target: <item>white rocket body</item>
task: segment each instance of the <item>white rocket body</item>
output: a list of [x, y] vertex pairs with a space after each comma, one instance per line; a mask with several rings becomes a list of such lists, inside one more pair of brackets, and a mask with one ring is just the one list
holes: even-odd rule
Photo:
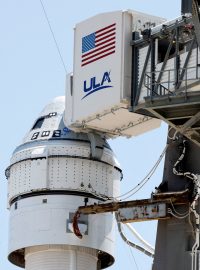
[[8, 203], [10, 210], [9, 249], [9, 260], [14, 264], [29, 270], [93, 270], [106, 268], [114, 262], [114, 218], [112, 213], [86, 216], [80, 216], [79, 225], [84, 236], [82, 240], [77, 238], [72, 231], [72, 221], [73, 215], [77, 208], [86, 204], [101, 203], [108, 197], [116, 197], [119, 193], [119, 184], [121, 177], [121, 171], [113, 153], [105, 139], [95, 134], [77, 134], [71, 131], [64, 125], [63, 118], [65, 103], [64, 97], [60, 97], [53, 100], [42, 112], [20, 146], [16, 148], [11, 159], [11, 163], [6, 172], [8, 180]]

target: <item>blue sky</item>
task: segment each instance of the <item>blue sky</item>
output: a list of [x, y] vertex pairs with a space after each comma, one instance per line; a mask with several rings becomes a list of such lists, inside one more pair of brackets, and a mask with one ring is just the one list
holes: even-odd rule
[[[8, 228], [9, 213], [6, 209], [7, 185], [3, 170], [9, 165], [9, 160], [14, 149], [20, 142], [45, 104], [57, 95], [64, 95], [65, 87], [65, 73], [42, 10], [39, 0], [5, 0], [0, 0], [0, 91], [1, 95], [0, 102], [0, 118], [1, 122], [0, 141], [0, 212], [1, 216], [0, 235], [0, 269], [13, 270], [18, 268], [10, 264], [7, 260]], [[176, 1], [172, 0], [165, 1], [155, 0], [111, 0], [107, 1], [77, 0], [69, 1], [65, 0], [43, 0], [57, 41], [68, 72], [72, 71], [73, 63], [73, 28], [78, 22], [102, 12], [126, 9], [131, 9], [171, 19], [180, 15], [180, 0]], [[165, 146], [167, 128], [164, 123], [161, 128], [132, 139], [121, 138], [109, 141], [121, 164], [124, 176], [121, 187], [123, 193], [139, 182], [147, 173], [156, 161]], [[152, 261], [134, 250], [130, 251], [129, 247], [117, 236], [116, 261], [111, 270], [129, 269], [150, 270]], [[162, 164], [149, 183], [136, 195], [132, 199], [149, 197], [154, 188], [162, 180]], [[154, 245], [156, 233], [156, 222], [133, 224], [146, 239]]]

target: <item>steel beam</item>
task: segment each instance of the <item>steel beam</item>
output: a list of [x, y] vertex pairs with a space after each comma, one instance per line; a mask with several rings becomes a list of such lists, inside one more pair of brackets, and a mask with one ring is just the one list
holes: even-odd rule
[[183, 133], [189, 128], [191, 128], [196, 122], [200, 120], [200, 112], [199, 112], [193, 116], [181, 127], [180, 132]]
[[176, 34], [176, 32], [175, 30], [172, 36], [171, 40], [166, 53], [165, 56], [160, 72], [158, 76], [158, 78], [156, 82], [157, 83], [159, 84], [162, 78], [164, 69], [165, 69], [166, 64], [168, 59], [169, 59], [169, 55], [172, 48], [174, 39]]
[[[135, 98], [137, 94], [138, 90], [138, 75], [139, 77], [138, 71], [139, 67], [138, 66], [139, 63], [138, 62], [139, 53], [138, 50], [139, 50], [138, 48], [133, 46], [132, 49], [132, 68], [131, 85], [131, 106], [130, 110], [133, 110], [133, 107], [135, 102]], [[140, 38], [139, 33], [140, 32], [133, 32], [132, 36], [133, 40], [138, 40]]]
[[80, 206], [74, 215], [73, 222], [73, 229], [76, 236], [81, 239], [83, 237], [78, 226], [79, 222], [79, 217], [84, 214], [84, 215], [105, 213], [110, 212], [117, 212], [120, 222], [125, 223], [136, 222], [141, 221], [167, 219], [171, 217], [167, 210], [172, 204], [177, 205], [185, 205], [189, 206], [189, 190], [187, 189], [182, 191], [177, 192], [163, 193], [159, 195], [159, 193], [155, 195], [150, 199], [130, 201], [120, 202], [116, 202], [97, 204], [85, 206]]
[[134, 106], [137, 106], [140, 94], [140, 93], [142, 86], [146, 70], [149, 60], [151, 51], [151, 49], [150, 44], [148, 47], [147, 56], [146, 56], [144, 65], [142, 71], [141, 77], [139, 83], [139, 84], [136, 95], [134, 103]]
[[182, 71], [180, 75], [178, 85], [177, 83], [176, 89], [179, 89], [182, 83], [184, 76], [185, 75], [187, 66], [191, 56], [193, 47], [194, 47], [194, 43], [196, 42], [196, 39], [194, 38], [191, 43], [189, 49], [188, 53], [183, 66]]

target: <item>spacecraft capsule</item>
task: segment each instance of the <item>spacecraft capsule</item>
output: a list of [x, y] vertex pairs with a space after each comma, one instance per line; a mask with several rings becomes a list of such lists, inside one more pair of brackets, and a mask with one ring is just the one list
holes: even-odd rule
[[106, 268], [114, 263], [114, 218], [112, 213], [87, 216], [81, 216], [79, 220], [79, 228], [84, 236], [81, 241], [73, 234], [72, 223], [73, 216], [78, 207], [88, 204], [103, 203], [104, 201], [119, 195], [119, 185], [122, 175], [120, 167], [110, 147], [105, 138], [97, 134], [89, 133], [74, 133], [66, 127], [63, 121], [65, 106], [64, 97], [58, 97], [45, 107], [25, 137], [21, 145], [17, 147], [12, 156], [10, 165], [6, 170], [6, 176], [8, 180], [8, 206], [10, 210], [9, 249], [8, 259], [14, 264], [29, 270], [48, 270], [59, 269], [80, 270], [84, 269], [93, 270]]

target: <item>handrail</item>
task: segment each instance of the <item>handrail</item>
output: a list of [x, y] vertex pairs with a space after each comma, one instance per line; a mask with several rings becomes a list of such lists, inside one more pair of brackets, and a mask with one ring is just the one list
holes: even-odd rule
[[159, 84], [156, 80], [155, 83], [152, 85], [155, 85], [157, 90], [159, 89], [159, 91], [154, 90], [152, 91], [151, 85], [150, 83], [146, 84], [146, 78], [148, 78], [148, 82], [151, 81], [151, 76], [150, 76], [147, 74], [145, 74], [145, 82], [144, 84], [147, 89], [148, 89], [148, 94], [150, 90], [150, 93], [155, 96], [166, 95], [166, 93], [169, 94], [173, 94], [173, 92], [171, 91], [163, 85], [160, 82]]
[[[174, 77], [170, 74], [173, 73], [177, 70], [175, 69], [168, 69], [163, 71], [162, 72], [163, 73], [167, 74], [167, 79], [163, 81], [163, 80], [159, 82], [155, 81], [152, 85], [151, 80], [152, 74], [156, 74], [160, 73], [161, 71], [147, 72], [145, 74], [144, 85], [147, 89], [147, 96], [159, 96], [170, 95], [174, 95], [180, 87], [178, 88], [176, 88], [175, 79], [171, 79]], [[188, 84], [189, 81], [192, 81], [200, 79], [200, 77], [198, 73], [198, 70], [199, 66], [197, 65], [198, 66], [184, 68], [180, 68], [179, 70], [180, 74], [183, 70], [185, 73], [185, 75], [183, 79], [179, 80], [180, 85], [181, 87], [182, 82], [185, 82], [185, 92], [187, 92]], [[194, 76], [190, 77], [188, 75], [188, 71], [191, 71], [189, 70], [194, 70]], [[170, 90], [170, 84], [172, 84], [174, 89], [174, 91]], [[162, 85], [164, 84], [168, 85], [168, 89], [166, 86]], [[156, 89], [154, 90], [152, 92], [152, 89]], [[151, 87], [154, 86], [156, 87]]]

